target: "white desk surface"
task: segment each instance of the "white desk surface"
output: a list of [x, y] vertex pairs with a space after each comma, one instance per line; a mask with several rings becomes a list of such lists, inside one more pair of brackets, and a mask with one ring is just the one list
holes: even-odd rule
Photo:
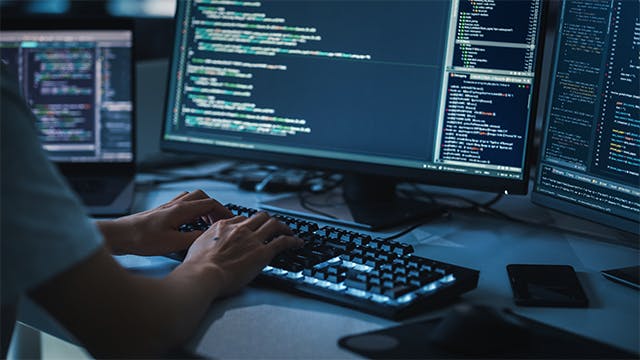
[[[625, 235], [612, 230], [532, 205], [528, 196], [507, 196], [495, 207], [517, 217], [539, 220], [575, 229], [603, 234], [616, 241], [606, 241], [518, 224], [483, 214], [454, 212], [452, 217], [424, 225], [398, 240], [414, 245], [415, 254], [479, 270], [480, 276], [478, 287], [462, 296], [459, 301], [511, 308], [518, 313], [557, 327], [611, 344], [630, 351], [640, 352], [640, 292], [609, 281], [600, 274], [601, 270], [638, 264], [640, 251], [636, 248], [618, 245]], [[214, 303], [189, 346], [199, 354], [219, 358], [349, 358], [355, 355], [338, 347], [337, 340], [343, 336], [398, 324], [392, 321], [323, 302], [265, 288], [249, 287], [237, 295]], [[514, 305], [505, 266], [512, 263], [567, 264], [574, 267], [590, 301], [588, 309], [518, 307]], [[174, 184], [138, 194], [134, 207], [136, 211], [154, 207], [170, 199], [179, 191], [200, 188], [223, 203], [229, 202], [256, 208], [261, 200], [269, 199], [269, 195], [239, 191], [234, 185], [211, 181], [196, 181]], [[152, 271], [173, 266], [171, 261], [161, 258], [120, 258], [123, 264], [135, 267], [141, 266]], [[457, 193], [483, 201], [493, 195], [458, 190]], [[447, 307], [405, 321], [433, 317], [447, 311]], [[386, 231], [390, 235], [403, 228]]]
[[[521, 225], [484, 214], [455, 212], [451, 218], [438, 220], [422, 226], [398, 240], [414, 245], [415, 254], [479, 270], [480, 274], [478, 288], [461, 296], [458, 302], [507, 307], [524, 316], [634, 352], [640, 352], [640, 292], [609, 281], [600, 274], [601, 270], [639, 264], [639, 248], [619, 245], [620, 240], [637, 241], [622, 233], [532, 205], [528, 196], [507, 196], [497, 204], [496, 209], [507, 211], [510, 215], [603, 234], [613, 241], [608, 241], [536, 227]], [[342, 336], [391, 326], [399, 323], [343, 307], [266, 288], [248, 287], [237, 295], [215, 302], [187, 347], [198, 354], [219, 359], [238, 358], [256, 359], [263, 358], [353, 358], [358, 356], [338, 347], [337, 340]], [[574, 267], [590, 301], [588, 309], [518, 307], [514, 305], [505, 267], [511, 263], [566, 264]], [[201, 188], [223, 203], [229, 202], [256, 208], [260, 201], [270, 199], [269, 195], [239, 191], [234, 185], [212, 181], [193, 181], [169, 184], [150, 190], [138, 190], [134, 204], [134, 211], [141, 211], [164, 203], [181, 191]], [[118, 256], [120, 263], [134, 271], [153, 276], [162, 276], [176, 266], [177, 262], [161, 257]], [[31, 313], [33, 305], [26, 304], [18, 317], [46, 331], [57, 333]], [[489, 200], [493, 195], [466, 191], [455, 191], [459, 195], [469, 196], [478, 201]], [[451, 307], [445, 307], [403, 321], [413, 321], [443, 314]], [[393, 234], [403, 227], [377, 234]]]

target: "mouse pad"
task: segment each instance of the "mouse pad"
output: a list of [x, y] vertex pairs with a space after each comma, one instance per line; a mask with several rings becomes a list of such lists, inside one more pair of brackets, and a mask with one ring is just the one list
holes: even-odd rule
[[632, 358], [637, 359], [638, 355], [580, 336], [567, 332], [509, 312], [505, 312], [510, 316], [514, 316], [529, 329], [529, 335], [526, 343], [517, 347], [507, 347], [487, 353], [467, 354], [453, 353], [442, 349], [430, 342], [429, 335], [437, 326], [443, 318], [438, 318], [411, 323], [376, 331], [343, 337], [338, 342], [341, 347], [371, 359], [398, 359], [479, 358], [623, 358]]

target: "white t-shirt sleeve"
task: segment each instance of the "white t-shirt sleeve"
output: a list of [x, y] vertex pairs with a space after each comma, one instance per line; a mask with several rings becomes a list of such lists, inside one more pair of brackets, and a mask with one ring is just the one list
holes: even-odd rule
[[6, 71], [2, 71], [0, 77], [0, 145], [1, 149], [0, 162], [0, 198], [1, 290], [2, 304], [14, 304], [19, 296], [46, 280], [71, 267], [95, 252], [102, 246], [102, 237], [95, 225], [85, 214], [83, 207], [55, 167], [47, 158], [38, 139], [33, 115], [20, 96], [13, 83], [9, 81]]

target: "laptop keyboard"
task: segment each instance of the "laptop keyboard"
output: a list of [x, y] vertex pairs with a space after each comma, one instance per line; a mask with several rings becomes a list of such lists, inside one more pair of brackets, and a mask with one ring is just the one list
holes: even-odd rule
[[[286, 251], [276, 256], [257, 278], [256, 283], [309, 296], [388, 318], [402, 318], [444, 304], [477, 286], [479, 271], [415, 255], [412, 245], [396, 241], [375, 238], [365, 234], [328, 226], [321, 227], [313, 222], [283, 215], [273, 216], [289, 226], [296, 236], [304, 240], [304, 245], [298, 249]], [[227, 203], [227, 207], [234, 215], [251, 216], [258, 210]], [[181, 226], [180, 231], [204, 230], [208, 226], [203, 220]]]

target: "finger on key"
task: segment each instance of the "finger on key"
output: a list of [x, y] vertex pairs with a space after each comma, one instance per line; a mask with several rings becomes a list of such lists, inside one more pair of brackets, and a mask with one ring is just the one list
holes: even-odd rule
[[271, 218], [260, 227], [255, 232], [256, 237], [261, 241], [268, 241], [279, 235], [294, 235], [290, 228], [281, 222], [276, 219]]
[[250, 230], [255, 231], [259, 228], [270, 219], [270, 216], [265, 212], [258, 212], [252, 216], [247, 219], [244, 223]]

